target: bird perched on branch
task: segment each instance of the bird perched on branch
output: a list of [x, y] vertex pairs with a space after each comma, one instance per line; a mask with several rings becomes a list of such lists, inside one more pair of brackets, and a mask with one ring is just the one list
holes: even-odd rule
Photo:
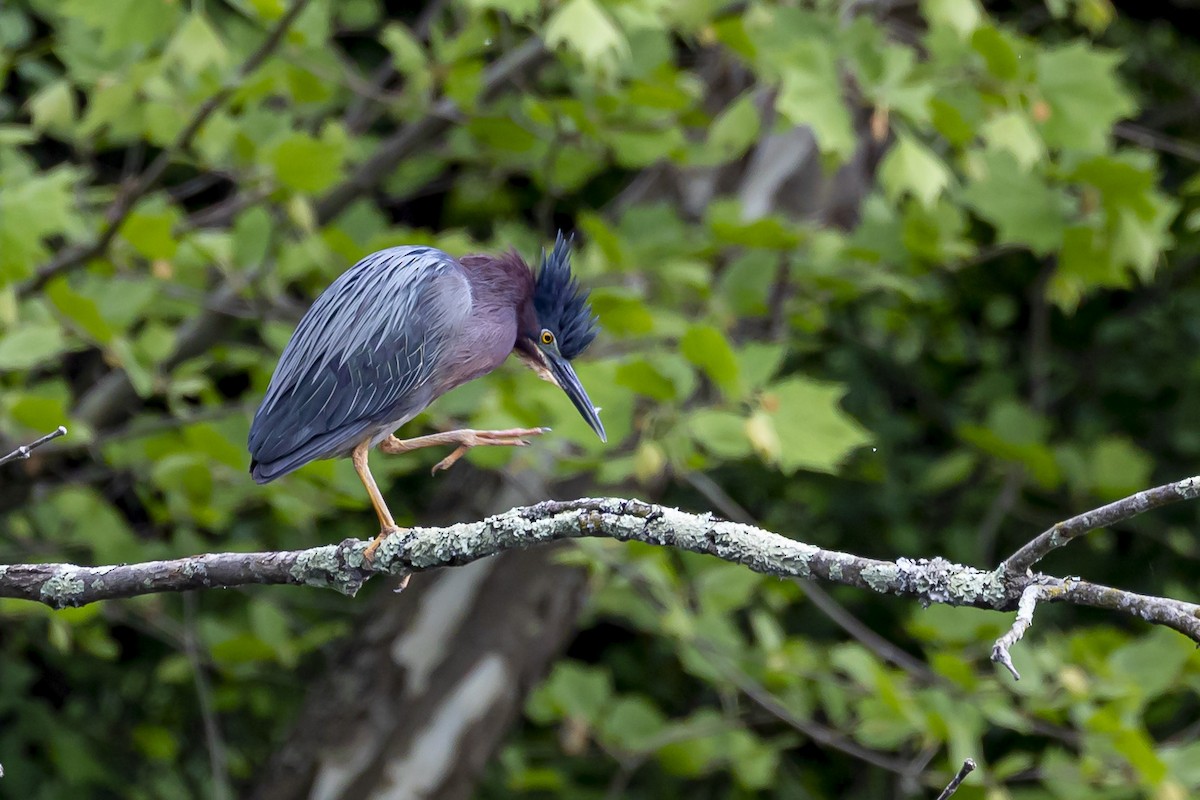
[[593, 430], [606, 442], [604, 427], [571, 363], [597, 336], [596, 319], [570, 268], [570, 246], [561, 233], [536, 274], [515, 251], [500, 256], [468, 255], [458, 260], [430, 246], [402, 246], [379, 251], [362, 259], [332, 283], [305, 314], [281, 356], [249, 432], [250, 472], [256, 483], [265, 484], [315, 460], [350, 457], [379, 517], [382, 530], [366, 551], [369, 560], [382, 539], [399, 530], [369, 470], [368, 453], [373, 446], [390, 455], [443, 444], [457, 447], [434, 467], [434, 472], [450, 467], [472, 447], [488, 445], [521, 446], [549, 429], [457, 430], [401, 440], [392, 433], [449, 390], [493, 371], [512, 354], [564, 391]]

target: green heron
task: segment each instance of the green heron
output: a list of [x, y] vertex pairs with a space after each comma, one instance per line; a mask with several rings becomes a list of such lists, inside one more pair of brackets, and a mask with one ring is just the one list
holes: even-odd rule
[[379, 518], [382, 530], [365, 552], [369, 561], [383, 538], [399, 530], [369, 470], [368, 451], [377, 445], [383, 453], [396, 454], [432, 446], [453, 445], [457, 448], [435, 466], [433, 472], [450, 467], [472, 447], [488, 445], [522, 446], [549, 429], [457, 430], [402, 440], [392, 434], [447, 391], [495, 370], [511, 353], [564, 391], [593, 430], [606, 442], [605, 428], [570, 362], [596, 338], [596, 319], [570, 268], [570, 247], [560, 232], [549, 256], [543, 251], [541, 268], [536, 274], [515, 251], [500, 256], [468, 255], [458, 260], [437, 249], [420, 246], [397, 246], [368, 255], [335, 280], [304, 315], [281, 356], [249, 432], [250, 472], [256, 483], [265, 484], [315, 460], [350, 457]]

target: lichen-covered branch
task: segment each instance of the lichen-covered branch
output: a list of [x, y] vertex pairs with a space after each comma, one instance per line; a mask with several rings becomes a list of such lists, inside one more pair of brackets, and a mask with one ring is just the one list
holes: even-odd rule
[[991, 660], [1004, 666], [1016, 680], [1020, 680], [1020, 675], [1012, 661], [1010, 653], [1011, 647], [1017, 643], [1032, 624], [1034, 611], [1038, 602], [1047, 599], [1047, 588], [1038, 584], [1031, 584], [1024, 589], [1018, 603], [1018, 610], [1013, 623], [1008, 632], [998, 638], [993, 648]]
[[1173, 628], [1200, 643], [1200, 606], [1175, 600], [1137, 594], [1070, 578], [982, 570], [937, 558], [884, 561], [823, 549], [751, 526], [631, 500], [583, 499], [572, 501], [553, 501], [515, 509], [481, 521], [440, 528], [415, 528], [385, 540], [369, 566], [363, 558], [366, 541], [350, 539], [337, 544], [297, 551], [207, 554], [173, 560], [97, 567], [62, 564], [31, 564], [0, 566], [0, 596], [36, 601], [57, 608], [152, 593], [259, 584], [292, 584], [330, 588], [352, 596], [374, 573], [401, 575], [439, 567], [461, 565], [505, 551], [564, 539], [602, 537], [646, 543], [708, 554], [770, 576], [823, 580], [934, 603], [1007, 611], [1020, 609], [1027, 624], [1037, 600], [1106, 608]]
[[1022, 573], [1030, 569], [1051, 551], [1090, 531], [1105, 527], [1168, 504], [1200, 498], [1200, 476], [1195, 476], [1140, 492], [1057, 523], [1039, 535], [1007, 559], [1002, 566], [1007, 573]]

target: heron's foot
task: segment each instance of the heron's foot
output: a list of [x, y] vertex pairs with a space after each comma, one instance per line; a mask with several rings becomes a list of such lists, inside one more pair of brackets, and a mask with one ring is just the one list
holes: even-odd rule
[[[381, 543], [388, 537], [394, 534], [404, 532], [403, 528], [394, 525], [392, 526], [383, 528], [377, 536], [372, 541], [363, 552], [363, 556], [364, 560], [368, 566], [373, 565], [374, 556]], [[407, 575], [404, 582], [407, 583]]]
[[450, 432], [446, 436], [454, 436], [446, 443], [457, 443], [458, 447], [448, 456], [437, 463], [432, 469], [433, 474], [449, 468], [465, 455], [470, 448], [481, 446], [528, 446], [530, 437], [541, 435], [549, 431], [549, 428], [523, 428], [492, 431], [480, 431], [468, 429]]

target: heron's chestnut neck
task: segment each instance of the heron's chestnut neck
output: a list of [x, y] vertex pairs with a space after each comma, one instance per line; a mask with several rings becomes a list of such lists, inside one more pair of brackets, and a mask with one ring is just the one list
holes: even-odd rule
[[520, 349], [521, 339], [535, 339], [540, 329], [533, 304], [534, 278], [532, 271], [518, 253], [512, 251], [496, 256], [484, 254], [463, 256], [460, 261], [467, 273], [471, 286], [474, 302], [478, 305], [493, 309], [510, 309], [516, 314], [517, 328], [517, 340], [515, 348]]

